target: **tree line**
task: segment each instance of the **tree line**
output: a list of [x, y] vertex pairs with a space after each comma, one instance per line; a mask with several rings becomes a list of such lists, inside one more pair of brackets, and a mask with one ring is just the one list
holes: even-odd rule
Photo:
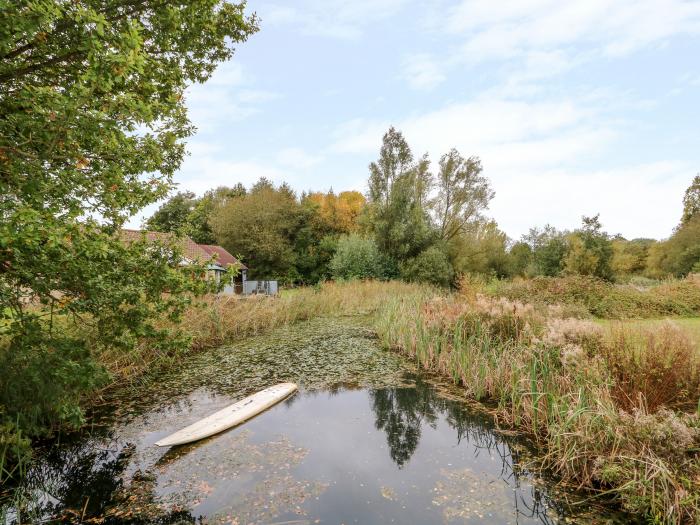
[[189, 235], [195, 242], [220, 244], [249, 264], [251, 278], [278, 279], [289, 284], [312, 284], [328, 279], [372, 278], [399, 279], [451, 286], [458, 275], [468, 273], [500, 278], [567, 275], [588, 275], [611, 281], [625, 281], [634, 276], [657, 278], [686, 275], [700, 270], [700, 175], [695, 177], [685, 194], [681, 221], [668, 240], [630, 239], [604, 232], [599, 216], [583, 217], [581, 226], [571, 231], [546, 226], [533, 228], [517, 241], [511, 240], [485, 213], [495, 194], [483, 172], [478, 156], [464, 157], [455, 148], [441, 156], [434, 174], [427, 155], [416, 158], [401, 132], [391, 127], [384, 136], [378, 159], [370, 164], [366, 195], [356, 191], [295, 193], [286, 183], [277, 186], [263, 178], [247, 190], [242, 184], [210, 190], [200, 198], [189, 192], [179, 192], [162, 205], [144, 224], [148, 229]]

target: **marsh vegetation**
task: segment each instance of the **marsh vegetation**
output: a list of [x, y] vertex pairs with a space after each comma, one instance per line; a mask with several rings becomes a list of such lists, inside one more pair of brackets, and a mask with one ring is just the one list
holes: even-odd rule
[[[553, 480], [534, 469], [533, 451], [527, 441], [499, 432], [488, 414], [467, 402], [461, 389], [418, 373], [412, 361], [382, 348], [366, 317], [321, 318], [290, 325], [188, 357], [187, 367], [169, 368], [146, 383], [116, 392], [91, 411], [92, 429], [65, 437], [45, 451], [29, 469], [24, 483], [0, 504], [6, 523], [31, 523], [52, 519], [70, 523], [195, 523], [198, 517], [205, 523], [303, 523], [343, 520], [437, 523], [555, 523], [567, 516], [591, 523], [616, 516], [598, 505], [585, 502], [585, 495], [557, 487]], [[298, 381], [301, 392], [248, 424], [202, 442], [166, 450], [152, 446], [160, 437], [274, 381]]]
[[[436, 160], [413, 150], [401, 131], [391, 126], [381, 138], [377, 158], [369, 164], [366, 191], [297, 191], [286, 183], [262, 178], [248, 187], [235, 180], [199, 195], [176, 191], [175, 178], [185, 155], [185, 140], [196, 131], [187, 116], [186, 95], [193, 84], [205, 82], [258, 29], [259, 19], [244, 3], [221, 0], [154, 1], [46, 0], [1, 3], [0, 60], [0, 479], [6, 522], [66, 519], [74, 522], [193, 521], [193, 510], [219, 516], [212, 500], [230, 497], [238, 481], [255, 479], [248, 498], [222, 514], [229, 521], [263, 520], [305, 512], [327, 516], [341, 507], [313, 501], [351, 478], [294, 478], [307, 454], [286, 437], [274, 440], [267, 428], [264, 447], [242, 431], [160, 459], [149, 456], [146, 420], [164, 432], [187, 412], [193, 417], [278, 379], [301, 381], [306, 393], [276, 412], [275, 426], [292, 423], [280, 415], [309, 403], [294, 416], [305, 419], [316, 409], [332, 413], [317, 425], [347, 427], [346, 417], [331, 403], [314, 406], [311, 391], [343, 392], [347, 410], [374, 441], [386, 438], [390, 467], [401, 473], [417, 463], [418, 439], [440, 429], [432, 442], [441, 480], [402, 492], [395, 483], [373, 488], [372, 498], [382, 497], [381, 516], [405, 517], [399, 509], [451, 521], [483, 519], [490, 511], [464, 496], [464, 486], [504, 502], [504, 492], [479, 482], [467, 453], [452, 466], [446, 440], [476, 434], [489, 452], [499, 448], [508, 486], [538, 520], [570, 512], [551, 491], [521, 490], [535, 470], [652, 522], [700, 522], [700, 383], [697, 321], [700, 311], [700, 174], [690, 181], [678, 211], [679, 222], [666, 239], [629, 239], [605, 229], [600, 215], [582, 216], [579, 227], [536, 226], [512, 240], [486, 212], [495, 194], [477, 152], [460, 152], [446, 144]], [[205, 278], [208, 261], [190, 260], [176, 242], [182, 235], [223, 246], [250, 266], [250, 278], [277, 279], [288, 288], [280, 297], [239, 299], [218, 296], [223, 283]], [[228, 443], [243, 454], [276, 458], [271, 462], [223, 463], [219, 474], [237, 481], [215, 487], [206, 479], [190, 484], [172, 464], [200, 474], [198, 449], [217, 456]], [[145, 206], [161, 204], [144, 225], [172, 242], [123, 241], [121, 231]], [[428, 374], [454, 383], [454, 405], [419, 385]], [[481, 403], [493, 419], [476, 423], [462, 413], [465, 400]], [[527, 442], [539, 459], [524, 467], [512, 450]], [[363, 326], [326, 331], [318, 326], [350, 318]], [[331, 439], [313, 438], [308, 446], [330, 456]], [[275, 345], [259, 352], [245, 345], [269, 336]], [[266, 482], [286, 497], [274, 502], [264, 494]], [[419, 371], [411, 386], [403, 383], [405, 371]], [[524, 437], [519, 445], [502, 436], [509, 431]], [[521, 513], [504, 504], [508, 519]], [[434, 502], [419, 499], [433, 490]]]
[[[577, 294], [576, 280], [570, 290], [562, 280], [538, 295], [537, 284], [527, 286], [533, 305], [487, 294], [467, 281], [459, 294], [422, 299], [395, 299], [378, 314], [377, 329], [385, 345], [413, 357], [421, 368], [437, 372], [461, 385], [470, 397], [487, 402], [499, 424], [527, 433], [542, 452], [542, 465], [553, 470], [567, 485], [583, 487], [611, 496], [626, 510], [660, 522], [678, 523], [695, 521], [700, 511], [700, 463], [697, 456], [700, 446], [700, 347], [696, 333], [698, 320], [639, 322], [595, 322], [566, 315], [572, 311], [590, 316], [584, 296]], [[657, 305], [661, 296], [664, 301], [681, 303], [700, 289], [693, 280], [666, 286], [646, 299], [630, 303], [625, 313], [644, 318], [649, 304]], [[615, 302], [635, 294], [600, 285], [612, 293], [598, 300]], [[554, 304], [552, 287], [557, 286], [562, 305]], [[508, 284], [505, 288], [510, 292], [519, 287]]]

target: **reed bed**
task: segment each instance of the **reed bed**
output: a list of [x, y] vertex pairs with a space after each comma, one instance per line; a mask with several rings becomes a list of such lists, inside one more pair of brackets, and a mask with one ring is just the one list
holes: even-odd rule
[[669, 324], [653, 331], [619, 325], [610, 332], [592, 321], [559, 317], [557, 309], [544, 310], [520, 302], [484, 296], [469, 290], [464, 294], [428, 299], [417, 297], [390, 300], [379, 312], [376, 318], [377, 331], [385, 345], [411, 356], [425, 369], [442, 374], [463, 386], [469, 397], [490, 403], [499, 423], [529, 434], [544, 454], [543, 467], [553, 469], [565, 482], [613, 497], [624, 509], [644, 515], [654, 522], [671, 523], [699, 522], [700, 518], [700, 421], [696, 409], [700, 388], [698, 349], [679, 328]]

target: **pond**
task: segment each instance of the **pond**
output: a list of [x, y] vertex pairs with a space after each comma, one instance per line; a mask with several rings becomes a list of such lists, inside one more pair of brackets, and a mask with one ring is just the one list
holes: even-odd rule
[[[28, 499], [21, 505], [5, 503], [5, 523], [59, 522], [119, 524], [161, 523], [252, 524], [336, 524], [413, 523], [420, 524], [629, 522], [581, 503], [575, 495], [555, 490], [552, 483], [532, 475], [525, 466], [529, 455], [526, 445], [495, 430], [489, 418], [460, 399], [459, 390], [430, 381], [399, 356], [381, 349], [363, 320], [348, 318], [305, 322], [188, 359], [182, 366], [100, 407], [94, 418], [99, 424], [52, 447], [34, 466], [21, 493]], [[153, 445], [159, 439], [267, 385], [290, 380], [300, 384], [300, 392], [241, 426], [194, 444], [164, 450]]]

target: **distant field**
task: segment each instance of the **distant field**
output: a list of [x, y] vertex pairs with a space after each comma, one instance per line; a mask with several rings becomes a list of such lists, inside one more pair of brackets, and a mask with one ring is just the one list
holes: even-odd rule
[[689, 334], [700, 350], [700, 317], [696, 318], [677, 318], [665, 320], [656, 319], [634, 320], [619, 321], [617, 320], [597, 320], [602, 326], [609, 326], [621, 323], [632, 326], [643, 328], [648, 328], [653, 329], [654, 327], [666, 322], [670, 322], [680, 327]]

